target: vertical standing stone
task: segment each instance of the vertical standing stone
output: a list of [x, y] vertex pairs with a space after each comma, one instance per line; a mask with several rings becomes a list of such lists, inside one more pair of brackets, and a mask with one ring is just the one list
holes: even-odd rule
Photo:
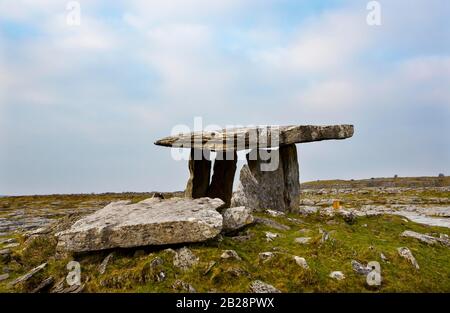
[[283, 167], [284, 179], [284, 198], [286, 205], [289, 210], [293, 210], [298, 208], [299, 204], [300, 191], [299, 168], [298, 160], [297, 151], [295, 144], [289, 144], [291, 145], [281, 146], [279, 150], [280, 152], [280, 163]]
[[198, 198], [205, 197], [207, 194], [210, 178], [211, 166], [211, 162], [209, 156], [210, 152], [207, 150], [191, 149], [191, 153], [189, 162], [189, 166], [190, 176], [186, 188], [185, 193], [185, 197], [190, 198]]
[[230, 153], [232, 154], [218, 153], [216, 159], [214, 163], [212, 180], [207, 193], [207, 196], [211, 198], [219, 198], [225, 202], [225, 208], [230, 206], [233, 189], [233, 185], [237, 164], [237, 153], [234, 151]]
[[[286, 211], [286, 205], [284, 199], [284, 177], [282, 164], [279, 162], [275, 170], [271, 171], [266, 171], [262, 170], [264, 164], [269, 162], [263, 160], [260, 156], [261, 151], [253, 150], [247, 154], [247, 164], [242, 167], [240, 174], [240, 180], [237, 189], [232, 198], [232, 206], [245, 206], [253, 210], [260, 211], [270, 209], [280, 211]], [[257, 156], [256, 160], [252, 160], [251, 156], [256, 154], [257, 152]]]
[[236, 191], [233, 195], [232, 200], [232, 206], [245, 206], [254, 210], [259, 211], [269, 209], [280, 211], [287, 211], [292, 210], [298, 207], [300, 186], [299, 179], [299, 170], [297, 157], [297, 153], [295, 145], [280, 146], [278, 167], [271, 171], [262, 170], [263, 166], [269, 162], [261, 159], [259, 150], [255, 161], [251, 159], [250, 154], [257, 152], [253, 150], [247, 155], [247, 164], [242, 167], [240, 174], [240, 181]]

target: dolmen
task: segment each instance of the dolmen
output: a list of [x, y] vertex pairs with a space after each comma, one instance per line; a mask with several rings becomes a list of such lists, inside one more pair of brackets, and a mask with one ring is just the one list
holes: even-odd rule
[[[184, 197], [177, 197], [166, 199], [155, 197], [136, 203], [128, 201], [117, 201], [75, 222], [71, 227], [55, 234], [58, 240], [58, 249], [77, 253], [82, 252], [119, 248], [201, 242], [215, 237], [221, 233], [233, 232], [253, 222], [252, 212], [267, 209], [282, 211], [294, 210], [299, 204], [300, 185], [296, 143], [349, 138], [354, 134], [353, 125], [316, 126], [266, 126], [226, 129], [220, 131], [202, 132], [175, 135], [158, 140], [154, 144], [169, 147], [190, 149], [189, 170], [190, 174]], [[247, 164], [242, 167], [239, 183], [236, 191], [233, 195], [233, 183], [237, 165], [237, 151], [250, 150], [246, 155]], [[210, 156], [212, 152], [217, 153], [213, 166]]]
[[[218, 131], [207, 131], [187, 133], [167, 137], [156, 141], [156, 145], [175, 148], [187, 148], [191, 149], [189, 164], [190, 175], [185, 192], [187, 198], [197, 198], [206, 197], [223, 199], [226, 206], [245, 206], [257, 211], [270, 208], [279, 211], [290, 211], [298, 207], [300, 190], [298, 157], [295, 144], [327, 140], [340, 140], [352, 137], [354, 132], [354, 125], [337, 125], [325, 126], [303, 125], [292, 125], [290, 126], [261, 126], [225, 129]], [[233, 185], [237, 162], [237, 151], [250, 150], [246, 157], [248, 163], [241, 168], [239, 184], [233, 196]], [[210, 181], [212, 164], [210, 157], [210, 152], [216, 152], [216, 158], [214, 163], [212, 177]]]

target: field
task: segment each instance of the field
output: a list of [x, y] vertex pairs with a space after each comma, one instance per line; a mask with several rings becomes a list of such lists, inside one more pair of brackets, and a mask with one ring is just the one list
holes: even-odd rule
[[[0, 282], [0, 292], [30, 292], [50, 276], [53, 282], [40, 291], [55, 291], [58, 284], [64, 281], [69, 272], [66, 266], [72, 260], [79, 261], [81, 269], [82, 292], [185, 292], [189, 291], [206, 292], [248, 292], [251, 281], [260, 280], [273, 286], [283, 292], [450, 292], [450, 248], [443, 244], [427, 244], [413, 238], [401, 237], [402, 231], [409, 230], [443, 239], [450, 235], [450, 228], [415, 223], [401, 214], [372, 214], [362, 215], [349, 219], [331, 208], [332, 203], [338, 199], [342, 209], [362, 210], [369, 205], [376, 208], [385, 207], [403, 212], [410, 207], [416, 207], [414, 214], [422, 215], [429, 219], [446, 220], [450, 204], [450, 194], [447, 182], [435, 185], [418, 178], [407, 180], [422, 183], [416, 186], [404, 183], [370, 186], [371, 182], [337, 181], [302, 183], [301, 208], [298, 212], [275, 217], [265, 212], [256, 213], [257, 221], [236, 233], [220, 236], [207, 242], [186, 245], [199, 260], [190, 269], [184, 270], [173, 265], [174, 251], [183, 246], [146, 247], [73, 255], [56, 252], [56, 241], [52, 233], [62, 229], [81, 216], [94, 211], [113, 201], [130, 199], [136, 201], [150, 197], [152, 193], [141, 193], [7, 197], [0, 198], [0, 242], [10, 239], [14, 247], [7, 248], [7, 242], [0, 245], [0, 249], [10, 249], [10, 254], [0, 259], [0, 274], [8, 273], [10, 277]], [[368, 287], [365, 275], [357, 274], [352, 267], [352, 260], [365, 264], [371, 261], [378, 261], [381, 266], [382, 284], [378, 287]], [[36, 274], [25, 282], [10, 286], [11, 281], [44, 262], [48, 263], [45, 269]], [[419, 264], [419, 270], [398, 254], [398, 247], [408, 247]], [[44, 226], [50, 229], [46, 235], [30, 236], [28, 232]], [[110, 252], [114, 252], [102, 275], [99, 271], [99, 265]], [[225, 250], [235, 250], [240, 259], [220, 257]], [[341, 281], [328, 277], [332, 271], [340, 271], [346, 276]], [[296, 263], [294, 256], [303, 257], [309, 266], [308, 270]], [[294, 241], [300, 237], [310, 237], [310, 242], [303, 244]], [[267, 232], [279, 235], [271, 240], [267, 240]], [[305, 213], [306, 208], [319, 208], [313, 212]], [[259, 254], [271, 251], [269, 258]], [[179, 194], [170, 192], [164, 196], [169, 197]]]

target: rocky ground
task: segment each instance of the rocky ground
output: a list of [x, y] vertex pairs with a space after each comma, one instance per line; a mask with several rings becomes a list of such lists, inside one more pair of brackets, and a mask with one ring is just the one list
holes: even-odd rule
[[[238, 231], [220, 235], [203, 243], [109, 250], [77, 254], [57, 253], [54, 233], [66, 229], [82, 216], [92, 213], [113, 201], [126, 200], [137, 202], [151, 197], [153, 193], [134, 193], [91, 195], [61, 195], [0, 198], [0, 291], [7, 292], [256, 292], [264, 291], [307, 292], [450, 292], [450, 185], [445, 179], [414, 179], [414, 184], [390, 180], [381, 185], [380, 180], [315, 182], [303, 184], [299, 210], [285, 215], [269, 211], [254, 214], [256, 222]], [[81, 285], [70, 286], [70, 262], [76, 260], [80, 265]], [[378, 278], [378, 273], [381, 278], [377, 284], [369, 283], [367, 276]], [[379, 271], [373, 268], [370, 261], [377, 261], [380, 265]], [[170, 198], [178, 193], [168, 193], [163, 197]]]

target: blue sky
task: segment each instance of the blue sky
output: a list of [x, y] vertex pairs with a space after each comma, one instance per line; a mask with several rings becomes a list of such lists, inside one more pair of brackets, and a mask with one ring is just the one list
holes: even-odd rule
[[0, 0], [0, 194], [33, 194], [126, 191], [183, 190], [188, 174], [186, 162], [172, 160], [169, 149], [152, 145], [155, 140], [169, 134], [176, 124], [193, 125], [194, 117], [201, 116], [205, 125], [294, 124], [331, 124], [350, 123], [356, 125], [353, 139], [298, 145], [301, 181], [334, 178], [362, 178], [386, 176], [419, 176], [450, 172], [450, 2], [446, 0], [380, 0], [382, 26], [367, 26], [367, 1], [245, 0], [214, 1], [200, 0], [145, 1], [81, 1], [81, 26], [69, 26], [66, 22], [66, 0]]

